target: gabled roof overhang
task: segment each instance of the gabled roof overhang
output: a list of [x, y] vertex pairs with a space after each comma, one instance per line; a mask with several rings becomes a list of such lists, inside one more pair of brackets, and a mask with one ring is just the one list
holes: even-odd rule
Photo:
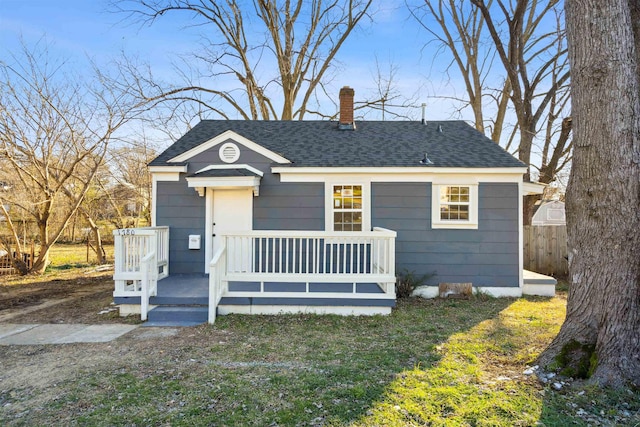
[[260, 183], [263, 173], [257, 169], [245, 164], [235, 164], [233, 165], [210, 165], [185, 178], [190, 188], [194, 188], [202, 198], [205, 194], [205, 189], [210, 188], [218, 190], [239, 189], [245, 188], [252, 189], [254, 196], [258, 196]]
[[167, 163], [180, 163], [185, 162], [197, 155], [229, 140], [232, 140], [237, 143], [242, 145], [251, 150], [279, 164], [287, 164], [292, 163], [288, 159], [254, 142], [231, 130], [228, 130], [208, 140], [185, 152], [168, 160]]

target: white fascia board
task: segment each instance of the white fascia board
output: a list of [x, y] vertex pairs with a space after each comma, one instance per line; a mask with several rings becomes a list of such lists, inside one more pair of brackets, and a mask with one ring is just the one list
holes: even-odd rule
[[255, 187], [260, 185], [260, 177], [248, 177], [187, 177], [188, 187], [203, 187], [220, 188]]
[[180, 172], [152, 172], [152, 180], [155, 182], [176, 182], [180, 180]]
[[187, 165], [180, 165], [178, 166], [149, 166], [149, 169], [150, 173], [186, 173], [187, 171]]
[[545, 184], [537, 182], [524, 182], [523, 185], [523, 195], [525, 196], [543, 194], [544, 190], [548, 185], [549, 184]]
[[168, 163], [177, 162], [184, 162], [197, 155], [230, 139], [259, 154], [279, 164], [287, 164], [291, 163], [289, 160], [244, 137], [237, 133], [230, 130], [224, 132], [181, 154], [168, 160]]
[[357, 176], [368, 175], [371, 182], [431, 182], [441, 184], [470, 184], [484, 182], [506, 182], [521, 183], [523, 178], [526, 168], [409, 168], [372, 168], [368, 167], [360, 168], [293, 168], [273, 166], [271, 172], [280, 174], [281, 182], [324, 182], [330, 179], [352, 179]]
[[240, 169], [244, 169], [256, 174], [261, 177], [264, 175], [263, 172], [249, 165], [245, 164], [221, 164], [219, 165], [210, 165], [197, 171], [196, 174], [198, 174], [210, 170], [221, 170]]

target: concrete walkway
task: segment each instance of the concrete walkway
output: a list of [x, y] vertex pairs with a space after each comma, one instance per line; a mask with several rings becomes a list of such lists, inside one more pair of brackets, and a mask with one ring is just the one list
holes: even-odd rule
[[111, 341], [139, 327], [139, 325], [111, 324], [90, 325], [82, 324], [11, 324], [5, 323], [0, 325], [0, 345], [30, 345], [53, 344], [78, 343], [98, 343]]

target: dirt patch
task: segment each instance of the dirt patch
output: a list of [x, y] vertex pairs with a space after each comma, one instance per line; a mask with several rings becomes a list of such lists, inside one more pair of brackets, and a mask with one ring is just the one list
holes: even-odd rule
[[[73, 385], [90, 374], [102, 372], [107, 373], [132, 372], [137, 376], [146, 377], [163, 370], [180, 372], [189, 370], [195, 359], [204, 358], [209, 348], [197, 345], [203, 342], [220, 340], [212, 329], [204, 325], [190, 328], [139, 328], [110, 343], [91, 343], [27, 346], [0, 346], [0, 358], [3, 368], [0, 374], [0, 425], [21, 425], [24, 420], [37, 420], [41, 412], [46, 412], [45, 407], [51, 405]], [[82, 411], [78, 408], [59, 407], [56, 411], [61, 420], [74, 420]]]
[[4, 282], [0, 286], [0, 321], [15, 323], [83, 323], [90, 324], [113, 323], [139, 323], [139, 318], [134, 316], [123, 318], [119, 317], [118, 309], [113, 304], [113, 294], [114, 284], [111, 271], [103, 272], [88, 269], [69, 277], [65, 274], [26, 278], [15, 277], [3, 278]]
[[[182, 364], [192, 364], [193, 352], [185, 353], [185, 349], [194, 349], [206, 339], [216, 342], [219, 338], [209, 336], [216, 333], [205, 326], [191, 328], [139, 328], [110, 343], [88, 343], [53, 345], [15, 346], [0, 346], [0, 357], [2, 368], [0, 372], [0, 425], [22, 424], [26, 420], [38, 419], [38, 413], [57, 399], [69, 385], [84, 377], [90, 372], [107, 372], [132, 371], [142, 375], [157, 368], [149, 361], [162, 360], [174, 369], [181, 369]], [[121, 317], [112, 302], [114, 285], [111, 271], [101, 272], [88, 268], [82, 271], [66, 272], [49, 276], [31, 277], [0, 277], [0, 322], [37, 324], [68, 323], [100, 324], [111, 323], [140, 323], [139, 316]], [[62, 419], [72, 420], [78, 415], [77, 408], [69, 411], [61, 407], [58, 412]]]

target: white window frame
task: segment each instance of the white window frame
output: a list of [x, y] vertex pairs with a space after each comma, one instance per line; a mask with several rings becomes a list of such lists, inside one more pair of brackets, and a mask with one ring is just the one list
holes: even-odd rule
[[[362, 190], [362, 232], [371, 231], [371, 185], [370, 181], [355, 181], [346, 179], [344, 180], [331, 180], [325, 181], [325, 231], [334, 232], [334, 224], [333, 185], [348, 186], [361, 186]], [[344, 233], [352, 233], [355, 231], [344, 231]], [[336, 231], [336, 233], [340, 233], [343, 231]]]
[[[433, 229], [478, 229], [478, 183], [467, 183], [453, 182], [451, 183], [432, 183], [432, 223], [431, 225]], [[464, 187], [469, 187], [469, 220], [443, 220], [440, 218], [441, 206], [440, 197], [441, 189], [449, 186]]]

